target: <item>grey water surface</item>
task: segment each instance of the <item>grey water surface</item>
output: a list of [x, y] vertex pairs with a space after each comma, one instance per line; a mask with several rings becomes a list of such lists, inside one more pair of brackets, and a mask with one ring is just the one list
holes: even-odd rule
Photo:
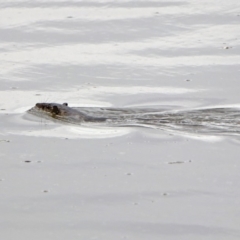
[[[46, 240], [85, 239], [174, 240], [240, 240], [240, 173], [239, 127], [240, 25], [240, 0], [149, 0], [48, 0], [0, 0], [0, 197], [0, 237], [6, 240]], [[30, 115], [27, 111], [40, 102], [68, 102], [70, 106], [93, 116], [108, 116], [109, 122], [95, 123], [76, 124], [48, 119], [41, 115]]]

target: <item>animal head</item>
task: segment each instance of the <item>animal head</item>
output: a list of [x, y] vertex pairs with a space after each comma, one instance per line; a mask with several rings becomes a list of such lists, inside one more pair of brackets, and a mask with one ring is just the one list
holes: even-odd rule
[[61, 104], [51, 103], [38, 103], [35, 105], [35, 109], [36, 108], [40, 110], [48, 113], [51, 114], [55, 115], [59, 115], [63, 113], [63, 107], [69, 106], [68, 105], [67, 103], [63, 103], [61, 106]]

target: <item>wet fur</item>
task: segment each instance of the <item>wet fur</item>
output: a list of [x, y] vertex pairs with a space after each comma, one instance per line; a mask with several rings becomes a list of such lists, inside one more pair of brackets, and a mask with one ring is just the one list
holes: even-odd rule
[[101, 122], [106, 121], [106, 118], [101, 118], [88, 116], [85, 114], [68, 106], [68, 103], [59, 104], [57, 103], [37, 103], [34, 108], [35, 110], [39, 110], [46, 113], [52, 117], [57, 119], [68, 118], [66, 117], [71, 117], [80, 121], [93, 122]]

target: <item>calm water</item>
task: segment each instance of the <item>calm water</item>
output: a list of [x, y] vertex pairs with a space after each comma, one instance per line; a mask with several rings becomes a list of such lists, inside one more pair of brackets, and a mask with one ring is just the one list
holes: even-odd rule
[[[78, 0], [32, 0], [0, 0], [0, 160], [1, 167], [0, 176], [1, 210], [0, 231], [3, 239], [36, 240], [87, 239], [178, 240], [236, 240], [240, 239], [239, 144], [232, 135], [239, 133], [239, 100], [240, 48], [240, 0], [173, 0], [169, 1], [155, 0]], [[156, 136], [156, 128], [108, 127], [77, 126], [65, 125], [38, 120], [30, 121], [24, 117], [27, 110], [38, 102], [68, 102], [70, 106], [83, 108], [89, 112], [93, 108], [163, 109], [174, 112], [146, 114], [149, 126], [160, 127]], [[191, 138], [182, 133], [191, 133]], [[160, 114], [162, 123], [157, 122]], [[103, 114], [100, 110], [93, 113]]]

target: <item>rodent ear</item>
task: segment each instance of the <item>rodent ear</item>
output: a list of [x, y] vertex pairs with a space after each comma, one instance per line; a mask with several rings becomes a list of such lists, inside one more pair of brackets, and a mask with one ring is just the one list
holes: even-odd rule
[[61, 105], [68, 106], [68, 103], [64, 103]]
[[52, 112], [57, 115], [58, 113], [59, 115], [60, 111], [58, 107], [57, 106], [53, 106], [53, 108]]

